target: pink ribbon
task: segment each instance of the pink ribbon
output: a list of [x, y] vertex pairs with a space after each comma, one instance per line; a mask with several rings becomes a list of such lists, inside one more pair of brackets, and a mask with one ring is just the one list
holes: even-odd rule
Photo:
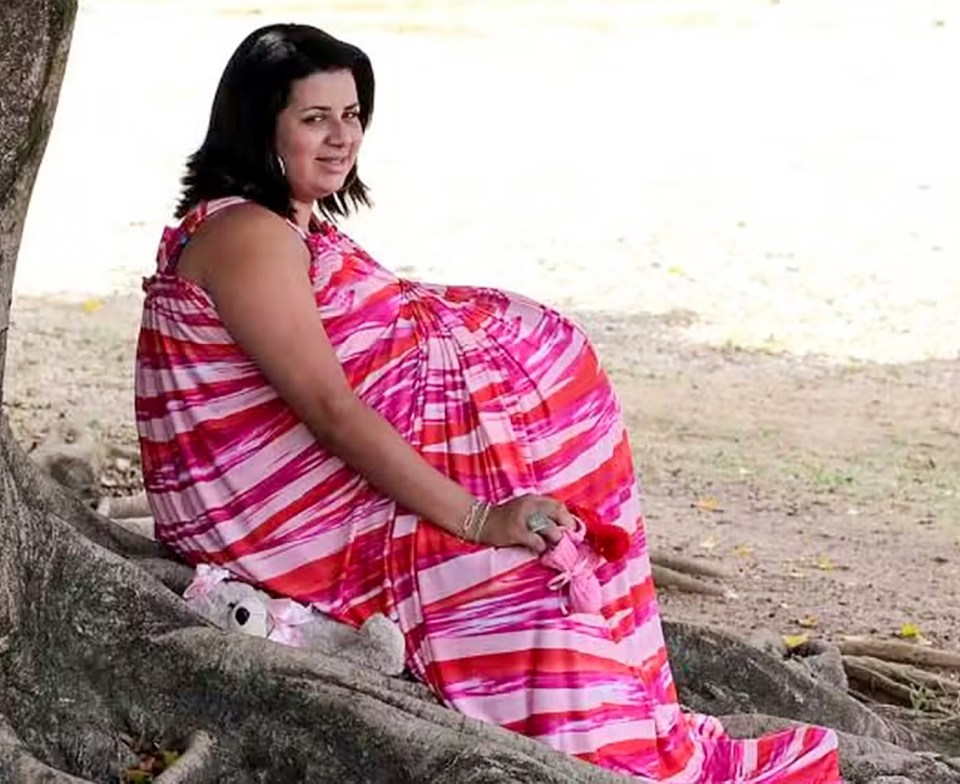
[[559, 591], [569, 585], [569, 595], [567, 604], [561, 601], [561, 608], [564, 614], [571, 612], [580, 613], [599, 613], [602, 605], [601, 588], [595, 573], [596, 568], [603, 563], [603, 558], [584, 542], [586, 528], [579, 519], [577, 528], [571, 531], [565, 531], [560, 541], [541, 556], [541, 563], [560, 572], [548, 582], [548, 588]]
[[268, 617], [272, 624], [272, 628], [266, 639], [296, 647], [302, 647], [304, 643], [303, 633], [298, 627], [309, 622], [314, 616], [312, 609], [290, 599], [275, 599], [267, 602], [266, 606]]
[[184, 591], [183, 595], [186, 600], [210, 593], [215, 586], [233, 578], [232, 573], [221, 567], [201, 564], [197, 566], [194, 578]]

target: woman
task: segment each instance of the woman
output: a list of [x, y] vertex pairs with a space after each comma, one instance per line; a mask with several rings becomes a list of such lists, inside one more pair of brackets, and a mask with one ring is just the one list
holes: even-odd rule
[[[728, 740], [715, 719], [681, 713], [672, 683], [649, 568], [638, 490], [618, 404], [586, 338], [572, 323], [540, 304], [499, 290], [432, 285], [396, 278], [327, 221], [368, 200], [357, 173], [357, 153], [373, 110], [374, 82], [370, 63], [361, 51], [308, 26], [276, 25], [255, 31], [237, 48], [220, 81], [205, 142], [190, 160], [176, 228], [165, 231], [156, 274], [148, 280], [137, 358], [136, 401], [145, 483], [161, 539], [192, 563], [216, 563], [271, 592], [309, 602], [342, 621], [358, 625], [374, 611], [393, 617], [405, 635], [409, 668], [449, 706], [643, 781], [724, 782], [837, 782], [836, 736], [828, 730], [805, 727], [755, 741]], [[582, 509], [629, 533], [628, 555], [599, 568], [601, 613], [572, 612], [539, 556], [575, 525], [570, 508]]]

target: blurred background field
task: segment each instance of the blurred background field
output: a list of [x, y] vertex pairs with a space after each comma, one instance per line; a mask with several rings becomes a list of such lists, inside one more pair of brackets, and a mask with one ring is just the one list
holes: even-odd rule
[[960, 344], [960, 153], [960, 114], [953, 110], [954, 79], [960, 71], [960, 12], [947, 0], [868, 2], [864, 0], [615, 0], [534, 2], [410, 0], [258, 3], [223, 0], [85, 0], [81, 6], [57, 121], [35, 194], [16, 280], [18, 294], [132, 292], [151, 267], [160, 225], [169, 220], [185, 158], [201, 141], [216, 80], [233, 47], [252, 28], [278, 19], [311, 22], [362, 46], [373, 58], [378, 78], [377, 109], [361, 163], [378, 205], [346, 225], [386, 265], [412, 276], [498, 285], [523, 291], [569, 309], [660, 313], [681, 310], [697, 315], [687, 334], [717, 344], [893, 361], [956, 357]]
[[387, 268], [409, 277], [510, 288], [557, 306], [588, 330], [621, 396], [646, 497], [651, 543], [732, 568], [737, 599], [660, 596], [668, 616], [785, 633], [891, 635], [911, 623], [931, 642], [960, 648], [960, 113], [954, 109], [960, 54], [960, 6], [953, 0], [376, 0], [272, 3], [230, 0], [82, 0], [57, 117], [31, 205], [15, 281], [4, 404], [14, 430], [29, 448], [69, 419], [134, 455], [104, 466], [106, 492], [122, 493], [139, 487], [131, 382], [142, 276], [150, 274], [162, 225], [170, 221], [184, 160], [200, 144], [217, 79], [236, 44], [255, 27], [274, 21], [312, 22], [370, 53], [378, 79], [377, 106], [360, 163], [377, 205], [344, 225]]

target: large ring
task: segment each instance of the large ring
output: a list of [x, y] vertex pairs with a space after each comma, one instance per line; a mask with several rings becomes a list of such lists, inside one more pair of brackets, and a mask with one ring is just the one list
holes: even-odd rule
[[527, 517], [526, 523], [529, 531], [533, 533], [538, 534], [555, 524], [552, 518], [542, 512], [538, 511], [531, 514]]

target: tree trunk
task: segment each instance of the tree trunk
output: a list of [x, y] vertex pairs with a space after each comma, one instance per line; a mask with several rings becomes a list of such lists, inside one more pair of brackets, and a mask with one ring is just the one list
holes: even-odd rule
[[[5, 420], [0, 427], [0, 781], [116, 782], [122, 769], [136, 760], [121, 737], [144, 738], [187, 752], [157, 780], [161, 782], [237, 781], [397, 782], [613, 782], [620, 778], [556, 752], [537, 742], [463, 717], [436, 704], [422, 686], [364, 671], [334, 659], [216, 630], [193, 615], [175, 593], [153, 576], [162, 548], [114, 526], [42, 477], [15, 442]], [[76, 7], [76, 0], [4, 0], [0, 13], [0, 395], [7, 325], [16, 257], [29, 197], [50, 129], [65, 64]], [[851, 733], [879, 738], [866, 754], [872, 759], [881, 740], [922, 747], [923, 741], [835, 690], [787, 667], [782, 661], [720, 634], [681, 625], [666, 627], [683, 696], [693, 706], [726, 712], [763, 712], [836, 726]], [[956, 780], [949, 766], [888, 746], [898, 762], [887, 767], [898, 775], [913, 769], [924, 783]], [[851, 740], [845, 763], [853, 781], [871, 781], [882, 769], [855, 767], [866, 759]], [[741, 715], [730, 724], [746, 732], [774, 719]]]
[[6, 0], [0, 12], [0, 330], [0, 401], [2, 401], [3, 375], [15, 263], [31, 192], [47, 141], [55, 110], [67, 57], [76, 9], [76, 1], [38, 0]]

